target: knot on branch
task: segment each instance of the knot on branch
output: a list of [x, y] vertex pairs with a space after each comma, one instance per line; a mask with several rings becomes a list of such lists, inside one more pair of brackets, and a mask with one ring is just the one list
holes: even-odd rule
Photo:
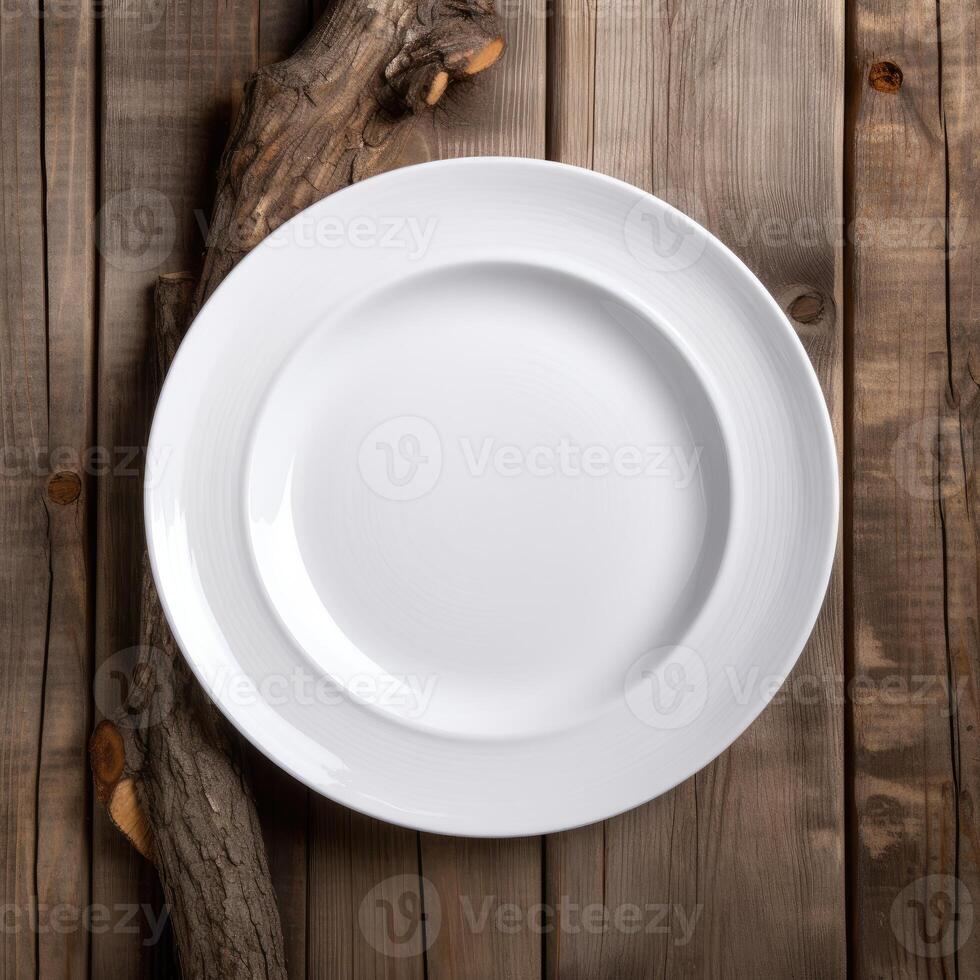
[[385, 69], [385, 77], [393, 93], [411, 112], [418, 112], [437, 103], [452, 80], [469, 78], [489, 67], [499, 58], [505, 48], [492, 0], [429, 0], [409, 7], [399, 27], [402, 34], [402, 47]]

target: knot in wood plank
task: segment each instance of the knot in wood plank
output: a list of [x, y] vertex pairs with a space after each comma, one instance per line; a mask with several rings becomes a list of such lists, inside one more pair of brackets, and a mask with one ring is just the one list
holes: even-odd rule
[[47, 493], [50, 500], [58, 505], [66, 505], [74, 502], [80, 497], [82, 486], [81, 480], [77, 473], [69, 471], [59, 471], [51, 476], [47, 485]]
[[880, 92], [887, 93], [894, 93], [899, 91], [903, 82], [903, 72], [895, 63], [888, 61], [879, 61], [872, 65], [869, 73], [868, 80], [871, 87]]

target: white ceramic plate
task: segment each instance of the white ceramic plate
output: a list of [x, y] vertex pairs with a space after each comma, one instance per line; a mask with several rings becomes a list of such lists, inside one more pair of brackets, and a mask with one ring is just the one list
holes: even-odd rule
[[745, 266], [707, 231], [666, 204], [626, 184], [576, 168], [528, 160], [483, 158], [409, 167], [345, 189], [280, 228], [242, 261], [200, 313], [167, 378], [151, 432], [145, 493], [149, 548], [159, 592], [179, 644], [204, 687], [236, 726], [269, 757], [315, 790], [375, 817], [430, 831], [479, 836], [536, 834], [585, 824], [628, 809], [667, 790], [712, 760], [746, 728], [793, 666], [815, 621], [831, 569], [839, 510], [835, 453], [828, 414], [809, 360], [781, 311]]

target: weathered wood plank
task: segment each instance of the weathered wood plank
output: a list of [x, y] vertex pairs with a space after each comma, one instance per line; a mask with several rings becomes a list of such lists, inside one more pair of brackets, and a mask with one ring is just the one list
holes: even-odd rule
[[[547, 938], [547, 975], [573, 977], [614, 972], [619, 977], [676, 976], [839, 976], [844, 971], [843, 734], [838, 696], [842, 673], [841, 578], [838, 566], [818, 627], [797, 669], [829, 694], [810, 705], [787, 700], [772, 706], [723, 758], [670, 794], [607, 823], [601, 836], [593, 827], [548, 841], [547, 902], [560, 909], [566, 899], [566, 918], [592, 904], [607, 908], [611, 925], [596, 931], [562, 925]], [[595, 29], [594, 168], [647, 188], [698, 217], [741, 255], [784, 306], [802, 317], [795, 323], [819, 373], [839, 436], [841, 429], [843, 363], [840, 320], [840, 249], [833, 232], [842, 215], [841, 171], [843, 19], [837, 4], [698, 3], [679, 5], [665, 3], [598, 5]], [[554, 99], [553, 148], [583, 160], [581, 77], [583, 63], [560, 69], [557, 83], [575, 94]], [[565, 1], [558, 6], [557, 39], [581, 46], [586, 28], [567, 19], [588, 19], [589, 6]], [[616, 912], [636, 906], [648, 928], [616, 927]]]
[[555, 0], [551, 8], [547, 38], [548, 111], [547, 155], [549, 159], [587, 168], [594, 166], [595, 114], [595, 71], [597, 52], [597, 5], [591, 0]]
[[487, 980], [518, 978], [537, 978], [541, 976], [541, 927], [548, 923], [541, 907], [541, 837], [497, 840], [468, 839], [422, 834], [422, 872], [440, 898], [440, 929], [429, 950], [427, 977], [433, 980], [452, 980], [459, 977]]
[[977, 67], [977, 14], [974, 4], [863, 0], [850, 9], [849, 179], [852, 228], [847, 280], [853, 333], [853, 671], [872, 694], [853, 701], [853, 973], [860, 977], [973, 976], [980, 958], [980, 939], [973, 924], [980, 863], [975, 805], [980, 779], [977, 750], [978, 698], [976, 467], [977, 374], [973, 350], [978, 334], [975, 280], [977, 264], [977, 115], [972, 90]]
[[[980, 372], [976, 361], [980, 334], [980, 118], [974, 89], [980, 69], [980, 12], [976, 4], [958, 0], [939, 4], [939, 37], [942, 53], [941, 83], [947, 166], [947, 314], [949, 381], [943, 416], [942, 465], [939, 477], [946, 553], [947, 654], [952, 691], [951, 737], [955, 748], [954, 766], [958, 831], [955, 871], [959, 884], [955, 897], [961, 917], [954, 930], [955, 964], [961, 977], [980, 976], [980, 931], [975, 920], [980, 887], [980, 829], [975, 801], [980, 797], [980, 637], [978, 633], [980, 577], [980, 518], [977, 492], [980, 463]], [[967, 935], [966, 902], [973, 904], [974, 923]]]
[[[546, 902], [556, 910], [551, 921], [552, 927], [545, 937], [543, 978], [567, 977], [572, 978], [601, 977], [603, 969], [603, 940], [601, 932], [590, 930], [581, 935], [581, 909], [593, 903], [602, 904], [604, 899], [606, 855], [606, 822], [602, 822], [571, 832], [548, 835], [545, 839], [544, 881]], [[571, 907], [575, 904], [575, 923], [570, 928]]]
[[47, 289], [48, 516], [51, 589], [38, 792], [37, 899], [46, 919], [61, 907], [65, 925], [38, 931], [38, 976], [86, 976], [89, 959], [88, 907], [90, 870], [89, 782], [85, 747], [92, 720], [88, 694], [91, 684], [91, 534], [89, 493], [93, 486], [86, 451], [93, 443], [96, 252], [95, 245], [97, 113], [95, 21], [88, 4], [79, 1], [64, 5], [43, 21], [45, 226]]
[[38, 969], [36, 928], [38, 859], [36, 827], [44, 726], [45, 678], [48, 666], [49, 616], [52, 582], [52, 552], [43, 470], [48, 438], [47, 340], [46, 335], [41, 41], [39, 21], [26, 1], [4, 11], [0, 24], [0, 317], [0, 400], [3, 478], [0, 482], [0, 699], [0, 897], [5, 909], [5, 934], [0, 945], [0, 974], [12, 978], [35, 977]]
[[[103, 125], [100, 248], [101, 297], [98, 375], [98, 441], [111, 460], [111, 471], [100, 479], [97, 522], [96, 607], [96, 705], [105, 714], [116, 708], [125, 693], [126, 673], [135, 659], [122, 653], [138, 641], [138, 587], [143, 538], [139, 461], [153, 407], [148, 382], [152, 287], [158, 272], [195, 267], [203, 245], [199, 218], [209, 212], [214, 171], [242, 85], [256, 63], [258, 8], [254, 3], [228, 5], [211, 1], [170, 0], [165, 4], [112, 6], [103, 21]], [[93, 902], [108, 905], [143, 903], [156, 913], [160, 901], [153, 871], [108, 822], [100, 807], [95, 806], [93, 836]], [[113, 930], [92, 936], [92, 974], [99, 977], [136, 977], [167, 968], [166, 946], [151, 943], [144, 913], [133, 920], [144, 925], [143, 935]]]
[[487, 76], [479, 78], [472, 86], [457, 86], [444, 112], [437, 113], [433, 123], [437, 141], [431, 158], [489, 155], [544, 157], [546, 140], [547, 6], [545, 0], [504, 0], [498, 7], [507, 44], [505, 58]]
[[398, 162], [402, 165], [436, 159], [486, 155], [543, 157], [545, 153], [546, 125], [547, 8], [544, 0], [507, 0], [496, 4], [507, 45], [503, 58], [488, 74], [479, 76], [471, 83], [454, 85], [432, 115], [420, 118], [413, 140]]
[[316, 980], [332, 980], [337, 977], [419, 980], [425, 976], [425, 944], [424, 907], [420, 889], [417, 834], [359, 814], [314, 794], [311, 798], [311, 818], [309, 844], [308, 972]]
[[288, 57], [307, 34], [313, 23], [309, 0], [259, 0], [258, 53], [258, 65], [270, 64]]

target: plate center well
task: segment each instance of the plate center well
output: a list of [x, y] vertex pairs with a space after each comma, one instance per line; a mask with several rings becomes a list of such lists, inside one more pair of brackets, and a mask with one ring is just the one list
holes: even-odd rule
[[650, 648], [681, 642], [714, 581], [728, 531], [729, 467], [718, 420], [699, 375], [666, 330], [638, 308], [585, 278], [532, 265], [490, 262], [432, 270], [378, 290], [316, 328], [277, 375], [258, 418], [246, 476], [246, 518], [260, 580], [285, 629], [311, 661], [313, 673], [328, 676], [355, 700], [406, 723], [464, 736], [521, 737], [571, 728], [620, 700], [629, 666]]

